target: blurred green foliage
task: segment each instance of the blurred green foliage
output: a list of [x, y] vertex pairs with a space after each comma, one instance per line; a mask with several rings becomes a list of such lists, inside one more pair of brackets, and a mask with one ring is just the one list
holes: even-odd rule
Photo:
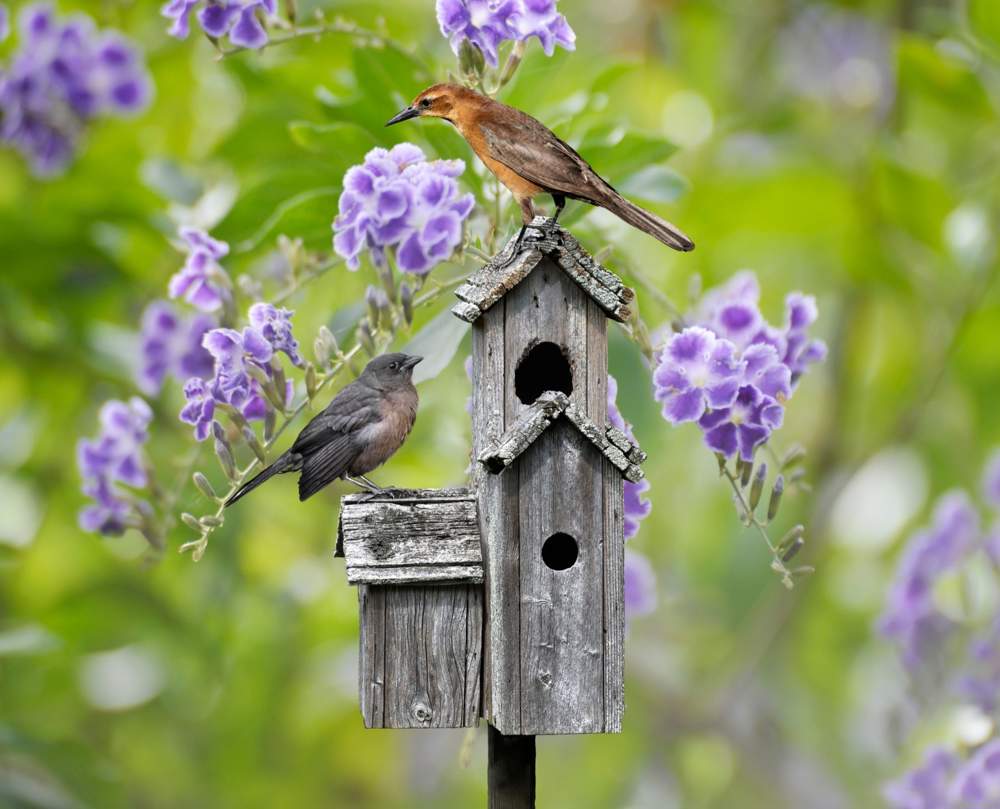
[[[803, 382], [776, 442], [806, 445], [809, 490], [787, 497], [778, 527], [808, 524], [805, 560], [819, 572], [789, 594], [767, 570], [767, 551], [739, 523], [695, 429], [669, 429], [658, 414], [641, 354], [621, 333], [612, 334], [610, 365], [621, 384], [619, 403], [648, 454], [654, 510], [634, 542], [659, 572], [659, 609], [629, 627], [625, 732], [619, 737], [543, 739], [538, 746], [540, 807], [866, 807], [879, 805], [877, 786], [920, 748], [894, 731], [905, 682], [889, 648], [871, 633], [900, 538], [925, 515], [932, 495], [955, 484], [974, 488], [981, 460], [1000, 436], [1000, 294], [995, 283], [1000, 197], [1000, 17], [994, 0], [853, 0], [840, 8], [883, 36], [884, 53], [856, 53], [850, 66], [794, 57], [797, 19], [832, 7], [788, 0], [563, 0], [560, 7], [578, 33], [577, 51], [545, 58], [535, 44], [502, 99], [531, 112], [574, 141], [604, 175], [684, 227], [699, 249], [683, 257], [602, 215], [571, 204], [566, 220], [592, 250], [614, 245], [608, 263], [683, 302], [695, 273], [709, 286], [748, 266], [762, 279], [765, 311], [776, 321], [786, 291], [815, 292], [831, 358]], [[76, 437], [92, 433], [101, 400], [128, 395], [137, 316], [180, 263], [169, 243], [177, 217], [193, 215], [236, 248], [228, 267], [267, 279], [275, 239], [282, 232], [327, 251], [341, 176], [369, 147], [409, 139], [442, 157], [464, 157], [471, 190], [493, 193], [467, 146], [443, 123], [384, 129], [381, 124], [424, 85], [443, 78], [456, 63], [436, 27], [431, 0], [299, 3], [302, 19], [317, 6], [373, 27], [381, 17], [398, 47], [375, 47], [337, 34], [219, 60], [205, 40], [171, 41], [154, 2], [64, 0], [61, 10], [84, 9], [143, 43], [156, 82], [156, 102], [136, 122], [104, 121], [89, 133], [83, 154], [61, 180], [35, 181], [12, 152], [0, 152], [0, 510], [0, 805], [41, 807], [476, 806], [485, 802], [484, 732], [364, 732], [356, 705], [356, 599], [332, 555], [339, 486], [299, 506], [291, 478], [268, 486], [231, 514], [200, 564], [171, 552], [153, 566], [142, 565], [142, 538], [101, 539], [79, 531]], [[463, 481], [468, 452], [465, 378], [459, 358], [421, 389], [422, 407], [413, 438], [377, 479], [431, 488]], [[359, 298], [372, 275], [340, 268], [291, 300], [302, 342]], [[165, 482], [183, 472], [193, 444], [175, 416], [181, 398], [176, 384], [159, 400], [151, 453]], [[654, 327], [670, 318], [653, 294], [638, 283], [641, 314]], [[797, 79], [817, 70], [830, 73], [827, 91], [804, 91]], [[505, 233], [516, 227], [516, 208], [503, 197]], [[205, 508], [189, 485], [179, 507]], [[182, 527], [170, 537], [170, 552], [187, 538]], [[849, 485], [864, 468], [866, 491]]]

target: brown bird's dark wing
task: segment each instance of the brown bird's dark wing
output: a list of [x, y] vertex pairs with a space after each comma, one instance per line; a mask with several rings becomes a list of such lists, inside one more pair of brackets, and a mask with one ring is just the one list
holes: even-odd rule
[[297, 437], [292, 447], [292, 452], [304, 455], [309, 455], [341, 435], [350, 434], [370, 423], [377, 421], [381, 418], [380, 406], [381, 398], [380, 393], [360, 380], [356, 380], [343, 388], [324, 410], [310, 421]]
[[342, 434], [306, 457], [303, 462], [298, 484], [299, 500], [304, 501], [347, 472], [358, 453], [358, 449], [352, 434]]
[[503, 115], [482, 116], [479, 125], [492, 157], [547, 191], [554, 191], [570, 197], [600, 204], [609, 193], [614, 191], [575, 150], [533, 117], [513, 108], [506, 108]]
[[502, 114], [485, 115], [480, 118], [479, 125], [492, 157], [526, 179], [549, 192], [553, 192], [607, 209], [626, 222], [676, 250], [687, 251], [694, 249], [694, 244], [679, 228], [624, 198], [587, 163], [576, 151], [534, 118], [514, 108], [504, 106]]

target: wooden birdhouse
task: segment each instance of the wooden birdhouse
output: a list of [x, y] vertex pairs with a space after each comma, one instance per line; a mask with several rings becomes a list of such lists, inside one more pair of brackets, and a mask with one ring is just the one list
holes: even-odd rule
[[485, 623], [483, 661], [483, 714], [504, 735], [620, 732], [623, 709], [624, 564], [623, 480], [640, 480], [643, 452], [607, 422], [607, 319], [628, 320], [633, 292], [589, 256], [568, 232], [538, 217], [511, 255], [500, 254], [455, 291], [461, 301], [452, 312], [473, 324], [473, 453], [479, 463], [474, 477], [485, 566]]
[[483, 571], [476, 499], [468, 489], [438, 490], [394, 491], [384, 496], [354, 495], [343, 498], [338, 532], [337, 555], [344, 557], [348, 582], [358, 586], [360, 614], [360, 702], [366, 728], [468, 727], [479, 723], [483, 604], [482, 593]]

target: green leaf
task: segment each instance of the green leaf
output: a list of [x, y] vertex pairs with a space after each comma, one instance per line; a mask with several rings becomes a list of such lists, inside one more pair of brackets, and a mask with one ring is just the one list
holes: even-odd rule
[[402, 349], [406, 353], [422, 356], [425, 360], [414, 368], [413, 379], [415, 384], [434, 378], [444, 370], [454, 357], [463, 338], [470, 328], [470, 324], [455, 317], [446, 307], [424, 326]]
[[359, 125], [346, 122], [320, 123], [299, 120], [288, 123], [289, 134], [295, 143], [313, 154], [341, 157], [345, 155], [356, 155], [359, 163], [365, 152], [379, 144], [369, 131]]
[[1000, 54], [1000, 11], [995, 0], [967, 0], [967, 10], [969, 26], [974, 36], [981, 42], [996, 52]]

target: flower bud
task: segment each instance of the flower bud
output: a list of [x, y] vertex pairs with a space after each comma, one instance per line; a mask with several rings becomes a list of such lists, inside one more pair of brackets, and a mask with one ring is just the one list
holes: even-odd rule
[[468, 39], [464, 39], [460, 45], [459, 54], [459, 66], [463, 73], [470, 77], [482, 76], [485, 66], [485, 59], [480, 49], [471, 43]]
[[804, 545], [804, 526], [800, 524], [789, 530], [782, 539], [777, 548], [777, 553], [783, 562], [788, 562], [799, 552]]
[[413, 292], [409, 284], [403, 283], [400, 288], [400, 299], [402, 307], [404, 319], [407, 325], [412, 325], [413, 319]]
[[762, 462], [758, 467], [753, 479], [749, 496], [749, 504], [752, 511], [756, 509], [759, 504], [767, 474], [767, 464]]
[[388, 299], [393, 301], [397, 300], [396, 280], [391, 266], [387, 263], [376, 266], [376, 272]]
[[248, 426], [242, 430], [242, 434], [246, 442], [262, 465], [266, 462], [266, 453], [264, 449], [253, 430]]
[[753, 469], [753, 465], [752, 461], [749, 462], [739, 459], [738, 466], [740, 478], [740, 484], [742, 488], [746, 488], [750, 480]]
[[502, 88], [510, 81], [522, 60], [525, 52], [526, 46], [525, 40], [516, 41], [501, 75], [498, 86]]
[[192, 477], [193, 481], [196, 486], [207, 498], [218, 501], [219, 499], [207, 477], [202, 472], [195, 472]]
[[263, 433], [265, 441], [270, 441], [274, 435], [276, 423], [276, 415], [274, 410], [269, 408], [265, 411]]
[[181, 519], [184, 523], [186, 525], [193, 530], [200, 532], [202, 529], [201, 525], [196, 517], [189, 513], [186, 512], [181, 514]]
[[339, 354], [340, 350], [336, 339], [334, 335], [325, 324], [318, 329], [318, 339], [323, 340], [327, 347], [328, 355], [333, 356]]
[[314, 354], [317, 364], [322, 368], [327, 368], [330, 362], [330, 356], [327, 344], [318, 336], [314, 341]]
[[225, 474], [231, 481], [235, 481], [237, 477], [235, 461], [228, 443], [216, 439], [215, 444], [215, 453]]
[[318, 381], [315, 366], [310, 363], [307, 363], [305, 375], [305, 381], [308, 399], [312, 400], [315, 396], [318, 389]]
[[772, 489], [768, 505], [767, 518], [768, 522], [772, 521], [778, 513], [784, 489], [784, 477], [779, 474], [776, 479]]
[[220, 527], [223, 525], [223, 519], [212, 515], [205, 515], [200, 520], [201, 525], [207, 528], [212, 529]]

